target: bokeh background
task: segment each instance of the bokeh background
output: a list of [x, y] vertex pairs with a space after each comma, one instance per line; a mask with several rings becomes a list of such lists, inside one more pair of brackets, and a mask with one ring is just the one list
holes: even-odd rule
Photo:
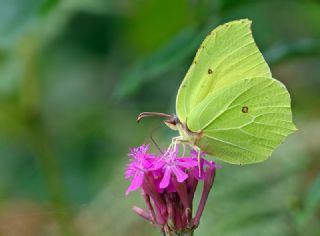
[[151, 133], [159, 145], [165, 148], [172, 133], [161, 127], [161, 119], [147, 119], [138, 125], [134, 120], [141, 111], [155, 111], [173, 113], [176, 93], [198, 47], [206, 34], [217, 25], [234, 19], [249, 18], [253, 20], [253, 33], [257, 43], [271, 67], [274, 77], [283, 82], [291, 93], [294, 119], [299, 131], [292, 135], [274, 153], [268, 161], [256, 165], [236, 166], [222, 163], [223, 168], [218, 171], [215, 184], [196, 235], [249, 236], [320, 236], [320, 9], [320, 2], [315, 0], [270, 0], [266, 1], [240, 0], [78, 0], [0, 0], [0, 236], [126, 236], [161, 235], [158, 231], [132, 213], [132, 205], [144, 206], [139, 193], [124, 196], [128, 182], [124, 180], [123, 173], [126, 164], [128, 148], [149, 142]]

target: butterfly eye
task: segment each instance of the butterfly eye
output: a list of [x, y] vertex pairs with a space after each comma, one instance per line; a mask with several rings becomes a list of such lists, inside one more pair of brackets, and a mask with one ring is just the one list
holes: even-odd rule
[[243, 107], [242, 108], [242, 112], [244, 113], [248, 113], [248, 108], [249, 107], [245, 106]]
[[212, 74], [213, 73], [212, 69], [209, 68], [208, 70], [208, 74]]

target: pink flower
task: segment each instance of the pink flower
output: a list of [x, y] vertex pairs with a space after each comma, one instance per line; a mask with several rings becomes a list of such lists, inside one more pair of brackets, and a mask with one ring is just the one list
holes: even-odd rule
[[[143, 145], [130, 150], [130, 154], [131, 160], [125, 171], [125, 177], [131, 179], [131, 183], [125, 194], [140, 188], [147, 207], [147, 211], [135, 206], [133, 209], [138, 215], [160, 228], [164, 232], [187, 232], [191, 233], [199, 224], [208, 196], [214, 182], [216, 167], [217, 167], [213, 161], [208, 161], [204, 159], [204, 153], [201, 154], [199, 163], [197, 151], [191, 150], [190, 156], [178, 157], [179, 152], [177, 147], [176, 150], [168, 149], [166, 153], [162, 155], [148, 154], [149, 145]], [[194, 206], [193, 201], [199, 180], [203, 181], [203, 188], [201, 192], [201, 197], [193, 218], [192, 214]]]
[[133, 148], [128, 156], [130, 156], [133, 158], [127, 167], [126, 171], [125, 172], [125, 177], [126, 179], [131, 178], [131, 183], [127, 190], [126, 189], [126, 194], [130, 193], [129, 192], [137, 190], [142, 185], [144, 177], [145, 172], [146, 172], [152, 169], [154, 159], [154, 155], [150, 154], [147, 153], [148, 149], [149, 149], [149, 145], [143, 145], [137, 148]]
[[186, 169], [194, 167], [198, 165], [197, 161], [193, 160], [193, 158], [187, 158], [189, 157], [182, 158], [177, 157], [178, 153], [178, 149], [176, 149], [176, 150], [165, 153], [159, 160], [161, 164], [158, 166], [162, 168], [164, 173], [161, 181], [159, 185], [161, 189], [167, 188], [169, 186], [172, 174], [174, 174], [177, 179], [177, 181], [181, 183], [187, 179], [188, 175], [185, 171]]

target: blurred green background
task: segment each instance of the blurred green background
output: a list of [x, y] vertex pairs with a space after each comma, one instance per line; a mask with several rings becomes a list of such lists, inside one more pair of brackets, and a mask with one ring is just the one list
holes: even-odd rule
[[[245, 236], [320, 236], [320, 9], [320, 1], [312, 0], [255, 1], [251, 0], [114, 0], [0, 0], [0, 235], [11, 236], [83, 236], [96, 236], [161, 235], [156, 229], [136, 216], [130, 211], [133, 204], [144, 206], [138, 192], [125, 197], [124, 192], [128, 185], [123, 176], [128, 149], [150, 141], [150, 133], [161, 124], [161, 119], [148, 119], [137, 125], [134, 119], [141, 111], [154, 111], [174, 113], [175, 96], [179, 85], [200, 43], [208, 32], [219, 24], [235, 19], [248, 18], [253, 20], [253, 35], [271, 67], [274, 77], [286, 84], [292, 96], [294, 119], [299, 131], [292, 135], [274, 153], [268, 161], [256, 165], [236, 166], [222, 163], [223, 168], [218, 171], [215, 184], [196, 235]], [[168, 137], [174, 134], [163, 128], [152, 133], [160, 146], [166, 147]]]

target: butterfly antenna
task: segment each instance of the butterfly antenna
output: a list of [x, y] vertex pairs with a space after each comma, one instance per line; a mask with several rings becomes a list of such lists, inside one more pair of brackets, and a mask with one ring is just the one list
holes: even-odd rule
[[138, 123], [143, 119], [147, 117], [163, 117], [169, 119], [173, 117], [173, 116], [168, 114], [157, 112], [143, 112], [139, 114], [136, 120]]
[[161, 126], [158, 126], [152, 129], [150, 133], [150, 138], [153, 143], [155, 146], [159, 151], [162, 155], [164, 154], [160, 147], [153, 137], [153, 134], [158, 130], [163, 127], [163, 125], [159, 125]]

